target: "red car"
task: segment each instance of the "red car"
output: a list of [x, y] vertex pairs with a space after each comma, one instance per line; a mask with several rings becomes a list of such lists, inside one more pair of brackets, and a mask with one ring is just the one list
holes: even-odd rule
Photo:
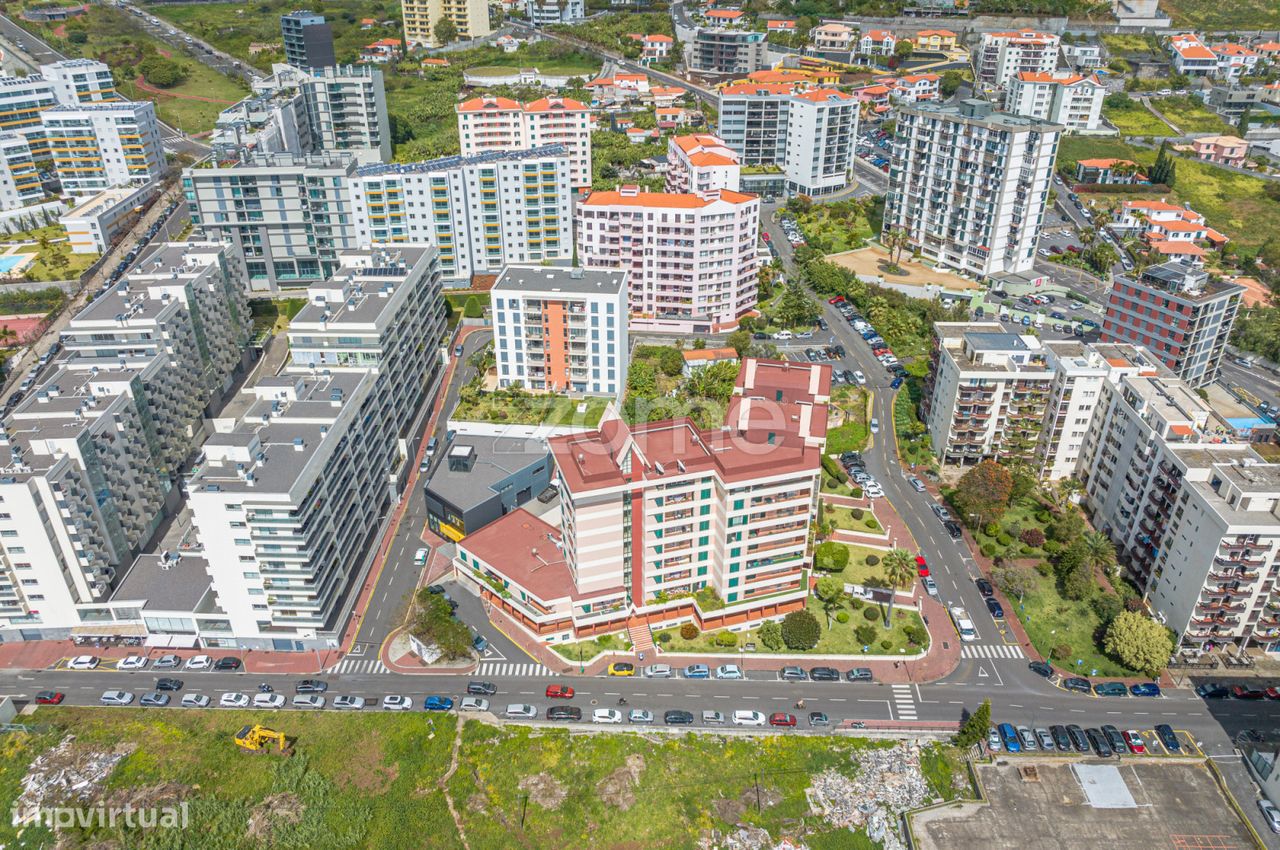
[[930, 573], [926, 560], [922, 555], [918, 555], [915, 559], [917, 565], [919, 577], [928, 577]]
[[769, 232], [761, 232], [761, 236], [764, 242], [768, 243], [771, 239]]
[[1262, 689], [1254, 688], [1249, 688], [1241, 685], [1233, 686], [1231, 693], [1233, 697], [1240, 700], [1256, 700], [1265, 698], [1265, 693]]
[[1125, 742], [1130, 752], [1134, 754], [1142, 754], [1146, 752], [1144, 742], [1140, 734], [1134, 730], [1128, 730], [1123, 733]]
[[1280, 700], [1280, 688], [1273, 686], [1265, 689], [1265, 695], [1268, 699], [1275, 700]]
[[572, 699], [575, 693], [573, 687], [557, 684], [547, 686], [545, 694], [546, 698], [565, 699]]
[[836, 304], [844, 302], [846, 300], [843, 296], [838, 295], [827, 300], [829, 304]]
[[65, 698], [65, 694], [61, 692], [47, 691], [38, 692], [35, 698], [35, 703], [43, 705], [57, 705], [62, 703]]
[[769, 724], [775, 727], [794, 727], [798, 724], [795, 715], [783, 712], [776, 712], [770, 715]]

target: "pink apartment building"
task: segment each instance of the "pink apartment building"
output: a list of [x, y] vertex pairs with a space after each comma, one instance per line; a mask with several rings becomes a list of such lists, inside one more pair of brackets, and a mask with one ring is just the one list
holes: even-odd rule
[[570, 185], [574, 188], [588, 188], [591, 184], [591, 126], [590, 109], [579, 101], [561, 97], [548, 97], [525, 103], [508, 98], [487, 96], [467, 100], [456, 107], [462, 156], [471, 156], [488, 151], [501, 150], [513, 151], [560, 143], [568, 151]]
[[[829, 366], [749, 359], [743, 363], [723, 427], [702, 431], [686, 419], [628, 425], [609, 410], [598, 430], [549, 440], [561, 501], [561, 517], [557, 528], [520, 509], [461, 539], [454, 563], [459, 575], [476, 583], [487, 601], [509, 614], [534, 636], [549, 642], [578, 639], [598, 634], [691, 621], [703, 629], [758, 623], [803, 607], [808, 591], [808, 530], [816, 507], [830, 388]], [[704, 588], [715, 592], [725, 607], [704, 613], [691, 596]]]
[[1245, 161], [1249, 143], [1240, 137], [1228, 135], [1193, 138], [1189, 144], [1175, 146], [1175, 149], [1187, 152], [1206, 162], [1241, 167]]
[[724, 188], [701, 195], [646, 192], [625, 184], [615, 191], [594, 191], [576, 205], [576, 233], [579, 263], [585, 267], [625, 269], [630, 272], [630, 328], [681, 333], [717, 333], [736, 329], [739, 319], [755, 310], [757, 290], [759, 198]]

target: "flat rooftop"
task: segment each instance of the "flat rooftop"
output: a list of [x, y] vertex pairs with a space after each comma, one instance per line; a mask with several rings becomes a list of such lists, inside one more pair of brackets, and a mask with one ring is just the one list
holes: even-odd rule
[[125, 187], [106, 190], [92, 197], [87, 201], [61, 216], [64, 219], [85, 218], [98, 215], [133, 197], [142, 191], [151, 187]]
[[1030, 351], [1030, 348], [1020, 335], [1009, 333], [979, 332], [971, 332], [963, 335], [971, 348], [980, 351]]
[[582, 294], [618, 294], [626, 284], [626, 273], [622, 271], [573, 269], [537, 266], [520, 266], [510, 265], [505, 268], [492, 288], [492, 292], [551, 293]]
[[211, 579], [208, 573], [208, 563], [201, 555], [174, 553], [144, 553], [137, 557], [111, 595], [111, 601], [126, 601], [145, 600], [148, 611], [194, 611], [211, 587]]
[[[454, 507], [464, 511], [482, 503], [496, 494], [496, 485], [521, 470], [540, 461], [550, 465], [550, 453], [543, 441], [481, 436], [457, 436], [448, 449], [448, 456], [439, 462], [426, 485], [427, 490]], [[462, 457], [458, 450], [470, 448], [474, 453], [469, 472], [450, 468], [449, 457]]]

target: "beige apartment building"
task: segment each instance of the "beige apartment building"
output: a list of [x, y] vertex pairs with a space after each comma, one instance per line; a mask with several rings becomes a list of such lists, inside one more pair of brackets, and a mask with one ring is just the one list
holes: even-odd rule
[[489, 20], [488, 4], [483, 0], [402, 0], [402, 13], [406, 45], [410, 49], [420, 46], [439, 47], [434, 30], [437, 22], [443, 18], [451, 19], [457, 28], [459, 40], [469, 40], [489, 35], [492, 31]]

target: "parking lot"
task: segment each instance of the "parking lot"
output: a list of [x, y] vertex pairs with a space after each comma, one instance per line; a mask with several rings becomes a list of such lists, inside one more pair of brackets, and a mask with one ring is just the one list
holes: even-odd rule
[[[983, 847], [992, 850], [1021, 850], [1025, 848], [1064, 848], [1141, 847], [1146, 848], [1240, 850], [1256, 846], [1247, 827], [1237, 818], [1204, 764], [1150, 760], [1111, 761], [1114, 772], [1103, 771], [1100, 793], [1094, 789], [1095, 803], [1091, 804], [1081, 780], [1069, 762], [1047, 759], [1005, 759], [977, 768], [989, 805], [948, 808], [926, 812], [911, 818], [920, 850]], [[1033, 776], [1019, 769], [1034, 766]], [[1104, 764], [1090, 758], [1082, 764]]]

